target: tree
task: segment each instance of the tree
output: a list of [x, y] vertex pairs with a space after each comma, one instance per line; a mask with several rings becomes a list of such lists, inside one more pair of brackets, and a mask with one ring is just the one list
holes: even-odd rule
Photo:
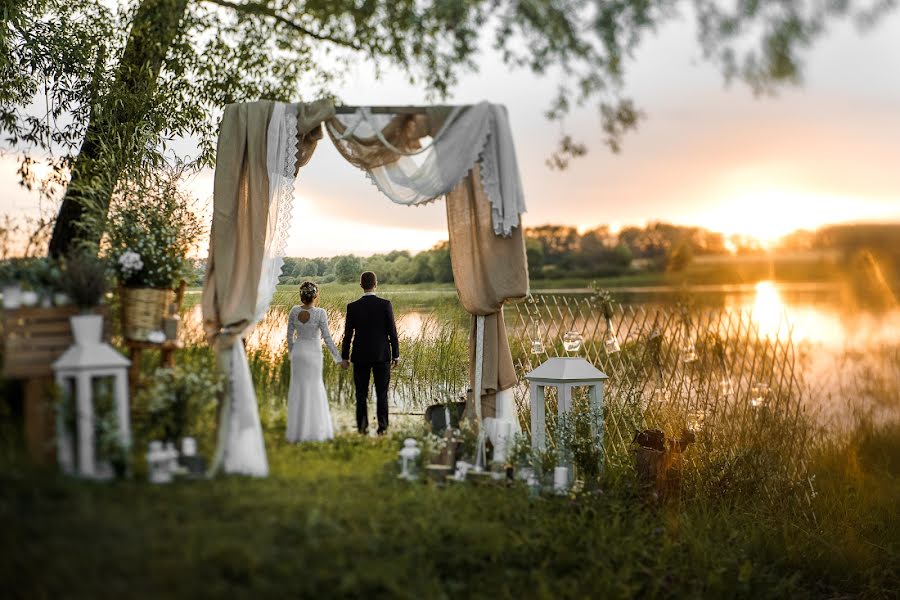
[[358, 279], [362, 270], [359, 258], [351, 255], [339, 257], [334, 264], [334, 275], [337, 281], [342, 282], [351, 282]]
[[[95, 240], [101, 233], [78, 226], [86, 214], [101, 223], [121, 177], [128, 168], [172, 159], [171, 141], [188, 138], [199, 140], [198, 166], [212, 164], [217, 117], [223, 104], [263, 97], [295, 101], [301, 88], [307, 98], [326, 94], [347, 65], [365, 61], [377, 68], [384, 64], [397, 66], [439, 98], [444, 96], [462, 72], [475, 69], [480, 37], [489, 35], [507, 65], [543, 74], [552, 69], [562, 74], [558, 94], [546, 114], [561, 121], [572, 107], [594, 102], [599, 110], [605, 143], [617, 152], [624, 134], [635, 127], [642, 115], [637, 105], [623, 94], [625, 58], [663, 23], [679, 17], [678, 7], [691, 4], [705, 57], [719, 65], [727, 79], [742, 78], [757, 92], [768, 92], [780, 83], [800, 80], [800, 52], [825, 30], [827, 21], [849, 16], [874, 21], [894, 3], [828, 2], [789, 3], [779, 0], [740, 2], [725, 10], [716, 2], [661, 0], [380, 0], [134, 0], [113, 11], [106, 0], [14, 0], [3, 4], [4, 25], [0, 32], [0, 133], [29, 160], [32, 153], [47, 154], [60, 183], [70, 174], [50, 244], [51, 253], [63, 255], [76, 240]], [[549, 164], [564, 169], [570, 157], [584, 154], [585, 146], [564, 134]], [[22, 176], [24, 185], [34, 185], [34, 173], [26, 169]], [[760, 36], [758, 47], [746, 44], [748, 33]], [[33, 113], [45, 104], [47, 114]]]
[[559, 264], [572, 255], [577, 249], [579, 238], [578, 232], [574, 227], [558, 225], [545, 225], [526, 229], [526, 237], [535, 239], [540, 242], [544, 252], [544, 259], [547, 264]]
[[667, 256], [666, 269], [671, 272], [680, 272], [684, 270], [693, 259], [693, 251], [691, 243], [687, 240], [683, 239], [671, 249]]
[[434, 275], [430, 267], [428, 255], [424, 252], [420, 252], [413, 257], [409, 262], [403, 277], [403, 283], [417, 283], [430, 282], [435, 280]]
[[540, 240], [526, 235], [525, 240], [526, 254], [529, 273], [533, 276], [539, 273], [544, 264], [544, 247]]
[[450, 255], [449, 242], [442, 242], [427, 252], [428, 258], [428, 265], [434, 281], [440, 283], [449, 283], [454, 281]]

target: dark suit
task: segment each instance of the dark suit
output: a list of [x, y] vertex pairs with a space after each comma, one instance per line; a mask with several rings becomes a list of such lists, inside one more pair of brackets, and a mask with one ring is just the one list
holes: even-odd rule
[[388, 428], [388, 390], [390, 379], [390, 361], [399, 359], [399, 346], [396, 326], [390, 301], [371, 295], [365, 295], [356, 301], [348, 304], [341, 355], [343, 359], [353, 363], [357, 423], [359, 432], [366, 432], [368, 425], [367, 403], [370, 374], [374, 377], [376, 400], [376, 411], [379, 434]]

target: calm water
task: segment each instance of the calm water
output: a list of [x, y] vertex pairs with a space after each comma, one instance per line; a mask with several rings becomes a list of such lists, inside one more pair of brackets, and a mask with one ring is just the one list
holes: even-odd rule
[[[823, 350], [830, 353], [848, 350], [862, 350], [875, 346], [900, 343], [900, 306], [896, 305], [876, 311], [857, 306], [839, 286], [828, 284], [787, 284], [762, 281], [754, 284], [718, 286], [693, 286], [687, 289], [663, 286], [619, 288], [614, 291], [614, 297], [623, 304], [650, 305], [669, 303], [686, 292], [699, 307], [716, 307], [745, 310], [751, 313], [761, 332], [768, 335], [786, 335], [789, 327], [793, 341], [809, 348]], [[397, 319], [400, 335], [429, 335], [430, 325], [436, 319], [451, 319], [463, 328], [468, 328], [468, 321], [461, 309], [455, 314], [437, 314], [433, 308], [425, 304], [397, 310]], [[285, 313], [271, 309], [248, 342], [252, 345], [262, 344], [271, 346], [285, 344]], [[200, 305], [194, 305], [185, 314], [185, 326], [188, 332], [199, 333], [201, 318]], [[533, 290], [534, 294], [545, 293], [575, 295], [590, 294], [590, 289], [564, 289], [560, 290]], [[343, 324], [339, 318], [331, 326], [336, 339], [340, 337]], [[442, 290], [435, 292], [436, 297], [453, 293]], [[385, 293], [389, 297], [403, 292]]]

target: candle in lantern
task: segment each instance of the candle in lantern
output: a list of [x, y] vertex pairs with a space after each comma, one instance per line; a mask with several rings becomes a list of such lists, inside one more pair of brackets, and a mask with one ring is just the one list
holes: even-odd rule
[[558, 493], [564, 493], [568, 487], [568, 468], [564, 466], [559, 466], [554, 468], [554, 480], [553, 478], [554, 491]]

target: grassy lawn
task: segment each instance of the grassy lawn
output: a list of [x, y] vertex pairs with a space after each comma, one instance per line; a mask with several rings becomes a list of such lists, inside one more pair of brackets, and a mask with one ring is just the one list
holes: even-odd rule
[[802, 520], [786, 504], [771, 510], [752, 497], [697, 499], [663, 509], [646, 507], [625, 478], [605, 482], [601, 495], [532, 499], [520, 488], [412, 485], [396, 481], [393, 461], [400, 440], [341, 437], [329, 443], [292, 446], [280, 441], [280, 432], [269, 431], [268, 447], [273, 476], [264, 480], [229, 477], [155, 487], [140, 480], [100, 485], [6, 468], [0, 470], [0, 574], [5, 598], [201, 597], [420, 598], [700, 597], [783, 598], [853, 597], [894, 598], [900, 584], [900, 518], [895, 504], [900, 492], [900, 427], [860, 428], [850, 440], [819, 452], [813, 469], [817, 476], [816, 521]]

